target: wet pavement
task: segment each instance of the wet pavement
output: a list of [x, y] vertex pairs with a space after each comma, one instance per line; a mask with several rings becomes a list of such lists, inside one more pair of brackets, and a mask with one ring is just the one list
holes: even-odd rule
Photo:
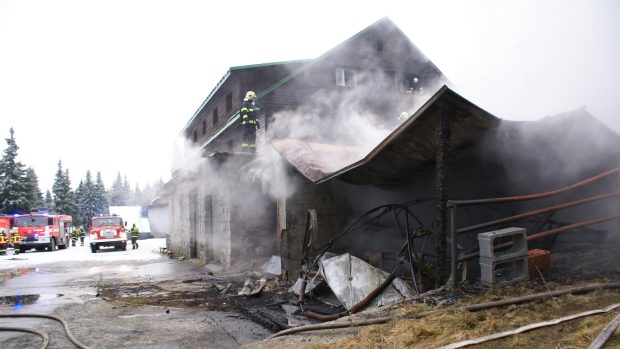
[[[180, 261], [160, 255], [159, 248], [165, 245], [164, 239], [140, 240], [140, 248], [136, 250], [119, 251], [103, 249], [93, 255], [87, 245], [50, 252], [38, 252], [34, 250], [18, 255], [0, 256], [0, 314], [33, 313], [51, 314], [62, 317], [68, 324], [75, 337], [92, 348], [234, 348], [267, 337], [270, 331], [234, 311], [218, 311], [207, 308], [186, 308], [162, 305], [141, 305], [112, 300], [103, 294], [103, 289], [115, 289], [132, 290], [132, 285], [145, 285], [141, 291], [135, 288], [128, 295], [137, 299], [142, 291], [146, 296], [161, 288], [149, 285], [184, 285], [183, 280], [208, 278], [208, 271], [190, 261]], [[0, 326], [25, 327], [45, 332], [50, 336], [50, 348], [74, 348], [59, 324], [51, 320], [32, 318], [0, 318]], [[36, 335], [16, 332], [0, 332], [1, 348], [36, 348], [43, 342]]]

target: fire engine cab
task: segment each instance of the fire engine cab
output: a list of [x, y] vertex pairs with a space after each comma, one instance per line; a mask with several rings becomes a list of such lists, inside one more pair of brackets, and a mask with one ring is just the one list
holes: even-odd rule
[[125, 226], [126, 224], [120, 216], [98, 216], [90, 219], [88, 223], [88, 229], [90, 236], [90, 247], [92, 253], [96, 253], [99, 248], [105, 246], [111, 246], [124, 251], [126, 250], [127, 242], [126, 231]]
[[34, 248], [38, 251], [42, 251], [46, 249], [49, 251], [53, 251], [57, 249], [66, 249], [69, 245], [69, 237], [73, 228], [72, 223], [72, 217], [68, 215], [52, 215], [37, 213], [16, 215], [12, 217], [12, 232], [18, 232], [21, 238], [21, 242], [19, 248], [19, 252], [22, 253]]

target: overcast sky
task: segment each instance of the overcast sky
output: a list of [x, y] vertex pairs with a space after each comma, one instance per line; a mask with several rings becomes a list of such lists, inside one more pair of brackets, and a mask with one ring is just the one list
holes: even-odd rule
[[[58, 161], [70, 171], [74, 188], [88, 170], [101, 171], [107, 188], [120, 170], [133, 186], [169, 179], [174, 143], [184, 125], [230, 66], [299, 59], [315, 58], [386, 15], [390, 17], [451, 81], [460, 94], [496, 116], [512, 120], [532, 120], [585, 106], [589, 111], [616, 131], [620, 131], [620, 1], [609, 0], [507, 1], [371, 1], [258, 1], [110, 0], [100, 1], [0, 0], [0, 139], [8, 138], [11, 125], [20, 148], [19, 160], [36, 171], [43, 191], [51, 188]], [[3, 140], [0, 149], [7, 148]]]

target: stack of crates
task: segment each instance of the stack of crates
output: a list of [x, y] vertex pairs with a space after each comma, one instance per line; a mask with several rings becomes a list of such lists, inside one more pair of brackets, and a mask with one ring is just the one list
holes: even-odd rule
[[[489, 286], [514, 283], [528, 279], [528, 255], [526, 231], [525, 228], [513, 227], [479, 234], [478, 237], [480, 255], [481, 279], [482, 283]], [[495, 249], [499, 246], [512, 243], [506, 247]]]

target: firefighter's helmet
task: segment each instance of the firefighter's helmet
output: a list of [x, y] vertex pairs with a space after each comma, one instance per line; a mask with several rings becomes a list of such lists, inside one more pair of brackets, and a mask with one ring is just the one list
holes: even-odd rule
[[256, 95], [255, 92], [251, 91], [248, 91], [246, 94], [245, 99], [250, 100], [254, 100], [256, 99]]

